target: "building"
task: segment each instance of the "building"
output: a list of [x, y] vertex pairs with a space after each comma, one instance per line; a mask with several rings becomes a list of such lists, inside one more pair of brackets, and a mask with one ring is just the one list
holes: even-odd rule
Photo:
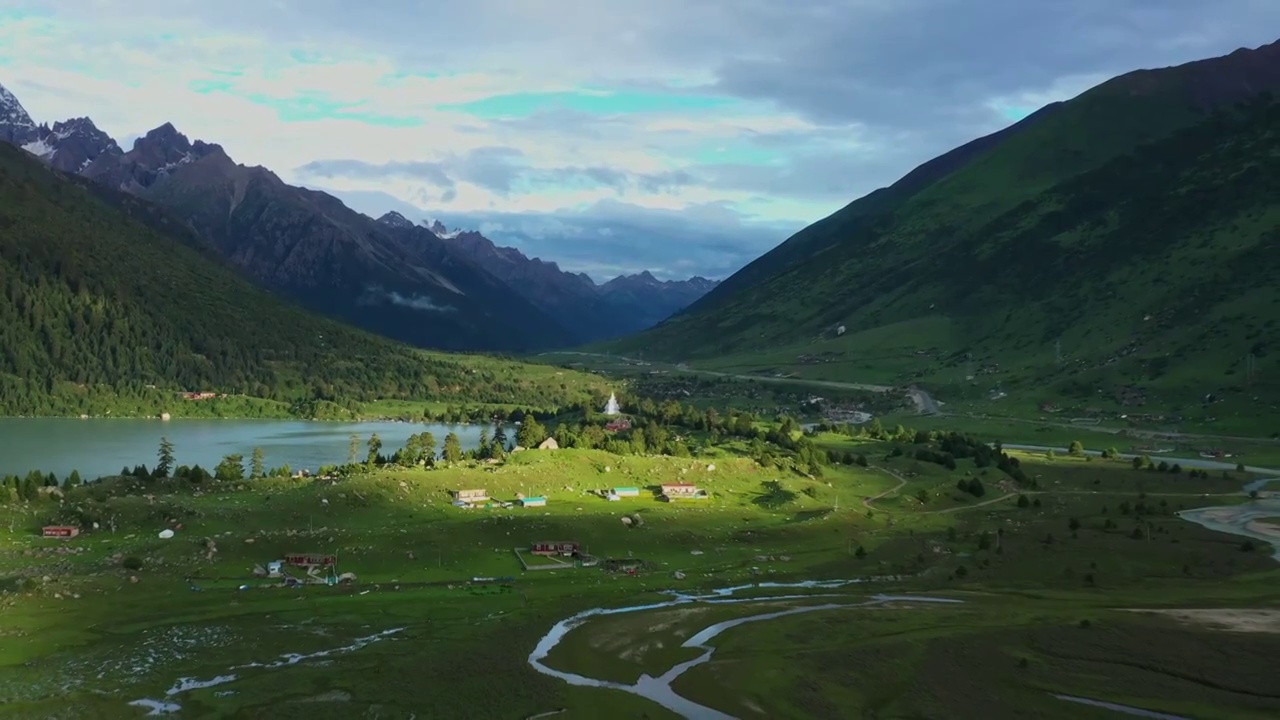
[[689, 483], [674, 483], [670, 484], [663, 484], [661, 487], [663, 496], [668, 500], [681, 499], [699, 499], [707, 497], [706, 491], [699, 489], [696, 485]]
[[284, 562], [290, 565], [300, 567], [331, 567], [336, 566], [336, 556], [330, 555], [311, 553], [292, 553], [285, 556]]
[[73, 538], [78, 536], [80, 529], [75, 526], [51, 525], [49, 526], [44, 526], [42, 532], [42, 537], [63, 538]]
[[456, 501], [466, 503], [481, 503], [487, 501], [489, 497], [486, 490], [481, 489], [454, 490], [454, 497]]
[[578, 542], [566, 541], [543, 541], [532, 543], [530, 547], [530, 553], [540, 555], [558, 555], [571, 556], [577, 554], [580, 550], [580, 545]]
[[641, 494], [639, 488], [633, 487], [616, 487], [612, 489], [612, 494], [621, 497], [637, 497]]
[[627, 430], [631, 428], [631, 421], [627, 418], [618, 418], [605, 425], [605, 430], [611, 432], [617, 432]]
[[520, 500], [519, 501], [523, 507], [541, 507], [546, 506], [547, 502], [545, 497], [527, 497]]

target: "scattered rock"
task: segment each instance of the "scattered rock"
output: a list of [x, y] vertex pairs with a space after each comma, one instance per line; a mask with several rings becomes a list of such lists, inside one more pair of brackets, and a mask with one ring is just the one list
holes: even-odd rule
[[139, 581], [139, 577], [135, 575], [131, 575], [129, 578], [129, 582], [132, 584], [137, 584]]

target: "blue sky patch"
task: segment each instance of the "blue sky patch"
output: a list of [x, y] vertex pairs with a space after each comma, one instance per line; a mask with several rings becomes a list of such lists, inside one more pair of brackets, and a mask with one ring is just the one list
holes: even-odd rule
[[734, 164], [767, 165], [773, 163], [780, 162], [783, 154], [776, 150], [745, 142], [725, 143], [720, 143], [712, 142], [688, 154], [688, 159], [697, 164]]
[[1001, 116], [1008, 120], [1015, 122], [1019, 121], [1025, 118], [1035, 112], [1037, 108], [1024, 106], [1005, 106], [1000, 109]]

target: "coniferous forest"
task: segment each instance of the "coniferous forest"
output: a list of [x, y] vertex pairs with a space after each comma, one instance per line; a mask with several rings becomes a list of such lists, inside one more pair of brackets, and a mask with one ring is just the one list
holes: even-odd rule
[[552, 380], [546, 369], [493, 359], [423, 352], [311, 314], [242, 278], [185, 228], [146, 202], [51, 171], [17, 148], [0, 143], [0, 389], [0, 415], [52, 415], [99, 414], [116, 407], [135, 415], [172, 404], [174, 393], [203, 391], [279, 401], [298, 407], [397, 398], [430, 401], [501, 402], [547, 407], [588, 399], [586, 378], [566, 372]]

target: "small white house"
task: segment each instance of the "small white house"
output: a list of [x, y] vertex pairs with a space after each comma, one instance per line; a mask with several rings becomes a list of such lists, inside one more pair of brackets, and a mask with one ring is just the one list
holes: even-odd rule
[[276, 561], [272, 561], [267, 564], [267, 570], [269, 576], [277, 577], [283, 573], [283, 561], [278, 560]]

